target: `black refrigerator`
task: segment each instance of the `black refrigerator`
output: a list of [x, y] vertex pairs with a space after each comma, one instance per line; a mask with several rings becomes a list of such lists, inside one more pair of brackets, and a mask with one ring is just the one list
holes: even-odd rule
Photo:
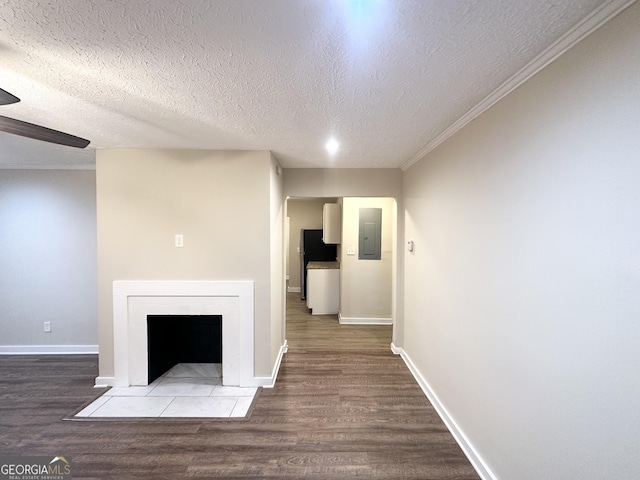
[[323, 233], [322, 229], [302, 229], [300, 242], [301, 288], [301, 299], [306, 300], [307, 276], [307, 264], [311, 261], [336, 261], [337, 257], [337, 245], [333, 244], [325, 244], [322, 239]]

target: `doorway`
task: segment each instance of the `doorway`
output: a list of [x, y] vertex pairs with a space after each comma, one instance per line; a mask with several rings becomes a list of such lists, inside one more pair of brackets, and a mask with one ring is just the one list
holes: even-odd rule
[[[395, 293], [396, 284], [395, 280], [397, 249], [397, 201], [391, 197], [297, 197], [287, 199], [285, 205], [285, 263], [286, 279], [285, 330], [289, 348], [294, 348], [319, 349], [370, 348], [380, 348], [389, 349], [392, 342]], [[337, 245], [337, 259], [340, 263], [339, 312], [337, 316], [311, 315], [304, 301], [300, 299], [300, 283], [299, 240], [301, 228], [322, 228], [322, 208], [325, 203], [338, 203], [343, 213], [341, 243]], [[380, 260], [363, 260], [358, 256], [359, 213], [361, 208], [381, 208], [384, 225]], [[331, 331], [320, 327], [331, 327]]]

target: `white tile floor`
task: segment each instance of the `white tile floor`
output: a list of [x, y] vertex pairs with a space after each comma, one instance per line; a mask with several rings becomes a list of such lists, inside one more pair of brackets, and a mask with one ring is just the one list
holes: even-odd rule
[[135, 386], [111, 389], [75, 415], [77, 417], [91, 418], [110, 417], [177, 417], [186, 418], [191, 417], [226, 418], [245, 417], [257, 391], [257, 388], [229, 387], [221, 386], [221, 364], [178, 364], [148, 386]]

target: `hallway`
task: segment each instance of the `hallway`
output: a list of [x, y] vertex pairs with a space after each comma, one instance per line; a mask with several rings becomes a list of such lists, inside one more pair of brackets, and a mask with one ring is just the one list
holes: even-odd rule
[[389, 352], [392, 339], [392, 325], [339, 325], [337, 315], [310, 315], [304, 300], [300, 299], [300, 293], [287, 293], [287, 314], [286, 337], [288, 341], [289, 352], [308, 351], [359, 351], [364, 350]]

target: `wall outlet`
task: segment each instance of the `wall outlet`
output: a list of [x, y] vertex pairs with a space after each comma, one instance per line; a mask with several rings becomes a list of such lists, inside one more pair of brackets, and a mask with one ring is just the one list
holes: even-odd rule
[[44, 332], [47, 333], [51, 333], [51, 323], [50, 321], [46, 321], [45, 323], [44, 321]]
[[353, 247], [348, 247], [347, 250], [347, 255], [355, 255], [355, 248]]
[[175, 246], [176, 248], [180, 248], [184, 247], [184, 235], [182, 234], [176, 234], [175, 237]]

